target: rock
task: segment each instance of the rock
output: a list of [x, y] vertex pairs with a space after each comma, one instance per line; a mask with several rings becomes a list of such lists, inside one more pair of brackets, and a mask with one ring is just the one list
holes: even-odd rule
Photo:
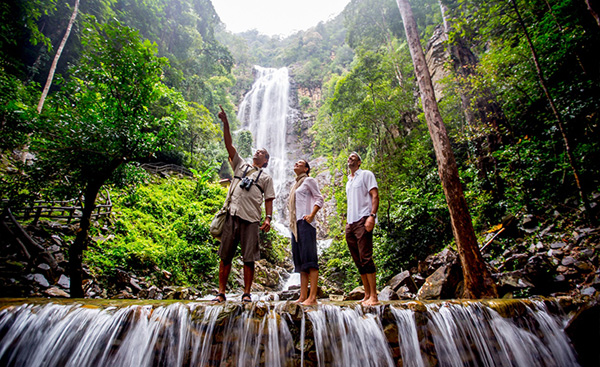
[[128, 292], [124, 290], [121, 290], [117, 296], [113, 298], [120, 299], [134, 299], [135, 297], [131, 294]]
[[415, 293], [418, 291], [418, 288], [411, 276], [410, 271], [403, 271], [395, 276], [387, 283], [395, 293], [399, 290], [401, 286], [406, 286], [410, 292]]
[[595, 270], [593, 265], [590, 263], [586, 261], [576, 261], [574, 264], [575, 267], [581, 272], [586, 274], [589, 273], [593, 272]]
[[535, 216], [530, 214], [526, 214], [528, 215], [524, 215], [522, 221], [521, 220], [521, 225], [523, 229], [529, 232], [536, 230], [538, 226], [538, 222]]
[[581, 290], [581, 294], [584, 295], [589, 296], [593, 296], [595, 292], [596, 294], [596, 289], [593, 287], [586, 287]]
[[360, 286], [351, 291], [346, 298], [348, 300], [360, 300], [364, 299], [365, 294], [364, 287]]
[[157, 287], [155, 286], [151, 286], [148, 290], [148, 299], [162, 300], [163, 298], [163, 294], [161, 290]]
[[519, 289], [529, 288], [533, 288], [536, 286], [525, 278], [521, 271], [512, 271], [514, 272], [500, 274], [498, 281], [498, 286], [502, 288], [504, 293], [508, 291]]
[[549, 249], [551, 250], [548, 250], [547, 254], [549, 257], [553, 257], [562, 258], [564, 255], [563, 251], [554, 249]]
[[562, 248], [566, 246], [566, 243], [564, 242], [556, 242], [551, 244], [550, 243], [550, 248], [553, 249], [557, 249]]
[[345, 299], [344, 295], [332, 294], [330, 294], [329, 297], [330, 301], [335, 302], [340, 302], [345, 300]]
[[563, 282], [567, 279], [566, 278], [564, 275], [560, 274], [558, 275], [556, 275], [554, 279], [557, 282]]
[[66, 275], [62, 274], [57, 282], [57, 283], [59, 286], [65, 289], [70, 289], [70, 280]]
[[401, 286], [396, 293], [398, 295], [399, 299], [416, 299], [417, 297], [416, 292], [412, 292], [405, 286]]
[[50, 285], [47, 279], [41, 274], [37, 273], [35, 274], [30, 274], [25, 277], [27, 279], [33, 281], [43, 288], [46, 288], [50, 286]]
[[43, 291], [44, 294], [51, 297], [58, 297], [69, 298], [70, 296], [69, 294], [62, 290], [56, 287], [51, 287]]
[[530, 258], [530, 255], [525, 253], [518, 253], [511, 256], [505, 260], [504, 266], [501, 266], [500, 269], [515, 270], [522, 268], [527, 263]]
[[561, 265], [565, 266], [569, 266], [574, 264], [575, 263], [575, 259], [573, 257], [569, 256], [566, 257], [561, 260]]
[[[421, 300], [428, 299], [438, 299], [455, 298], [457, 291], [457, 287], [462, 279], [456, 268], [451, 265], [445, 265], [440, 267], [430, 276], [426, 279], [425, 283], [418, 291], [417, 298]], [[461, 298], [459, 294], [457, 298]]]
[[443, 98], [445, 89], [444, 86], [443, 79], [448, 76], [449, 71], [446, 65], [450, 57], [449, 53], [444, 45], [447, 38], [443, 29], [443, 27], [437, 26], [427, 45], [425, 59], [426, 57], [426, 63], [431, 75], [432, 86], [433, 86], [436, 98], [438, 101]]
[[585, 249], [578, 254], [577, 259], [582, 260], [588, 260], [592, 258], [594, 254], [594, 250], [592, 249], [586, 248], [588, 249]]
[[447, 248], [436, 254], [430, 255], [423, 261], [419, 262], [418, 269], [418, 273], [426, 275], [424, 276], [429, 276], [435, 272], [438, 268], [445, 265], [454, 264], [457, 262], [458, 257], [457, 253], [450, 249]]
[[278, 270], [268, 263], [265, 259], [261, 259], [255, 263], [255, 282], [263, 285], [268, 288], [275, 289], [280, 288], [281, 284], [281, 277]]
[[283, 301], [291, 300], [295, 300], [299, 299], [300, 294], [299, 289], [293, 290], [289, 289], [291, 290], [283, 291], [279, 292], [279, 299]]
[[142, 288], [139, 285], [135, 279], [131, 279], [129, 284], [133, 287], [136, 291], [137, 292], [141, 291]]
[[393, 290], [391, 286], [387, 286], [379, 292], [378, 297], [380, 301], [387, 301], [398, 300], [399, 298], [395, 291]]

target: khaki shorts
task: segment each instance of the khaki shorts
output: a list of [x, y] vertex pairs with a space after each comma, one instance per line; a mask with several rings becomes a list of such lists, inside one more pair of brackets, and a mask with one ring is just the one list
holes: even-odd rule
[[227, 213], [222, 235], [221, 236], [221, 244], [219, 248], [219, 256], [225, 264], [230, 264], [234, 257], [238, 246], [241, 242], [241, 254], [244, 262], [252, 262], [260, 260], [260, 252], [258, 240], [259, 230], [259, 222], [249, 222], [242, 219], [237, 216], [232, 216]]

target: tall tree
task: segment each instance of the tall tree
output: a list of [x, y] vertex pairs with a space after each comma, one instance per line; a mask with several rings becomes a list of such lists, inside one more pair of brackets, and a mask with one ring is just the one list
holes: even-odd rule
[[82, 255], [87, 245], [91, 219], [99, 191], [120, 167], [129, 162], [144, 161], [163, 146], [176, 125], [180, 116], [177, 111], [168, 111], [169, 107], [182, 110], [184, 102], [161, 83], [161, 78], [166, 61], [156, 56], [156, 46], [141, 39], [137, 32], [114, 22], [105, 25], [91, 24], [87, 26], [82, 41], [84, 48], [81, 63], [72, 71], [72, 80], [57, 97], [53, 111], [42, 115], [50, 121], [42, 121], [32, 144], [32, 150], [39, 152], [37, 170], [46, 169], [51, 178], [59, 181], [59, 186], [68, 185], [82, 192], [84, 200], [82, 216], [75, 240], [69, 250], [71, 297], [78, 298], [83, 296], [82, 279]]
[[423, 51], [421, 46], [417, 28], [411, 8], [407, 0], [397, 0], [397, 4], [401, 14], [419, 86], [422, 103], [428, 127], [433, 143], [438, 165], [438, 169], [450, 214], [453, 231], [462, 265], [464, 281], [464, 289], [463, 298], [493, 298], [498, 296], [495, 284], [481, 255], [464, 195], [453, 151], [435, 97], [433, 87]]
[[55, 55], [43, 90], [39, 101], [37, 109], [38, 113], [41, 113], [46, 97], [51, 86], [56, 68], [61, 55], [68, 38], [71, 32], [71, 30], [77, 16], [79, 7], [80, 0], [75, 0], [73, 12], [68, 24], [64, 35]]
[[590, 13], [596, 21], [599, 27], [600, 27], [600, 15], [592, 5], [592, 0], [585, 0], [586, 5]]

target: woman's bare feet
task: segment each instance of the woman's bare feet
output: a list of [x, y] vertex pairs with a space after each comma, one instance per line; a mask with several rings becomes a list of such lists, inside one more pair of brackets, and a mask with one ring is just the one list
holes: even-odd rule
[[381, 304], [378, 299], [377, 297], [373, 297], [375, 298], [370, 298], [366, 300], [363, 300], [362, 303], [363, 306], [374, 306], [379, 305]]
[[308, 298], [303, 302], [302, 301], [302, 305], [308, 306], [313, 305], [317, 305], [318, 303], [316, 299], [312, 299]]

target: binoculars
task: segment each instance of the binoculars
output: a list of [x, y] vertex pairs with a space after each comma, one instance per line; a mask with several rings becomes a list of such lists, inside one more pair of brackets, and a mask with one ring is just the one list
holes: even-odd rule
[[255, 181], [247, 177], [245, 177], [241, 180], [240, 185], [240, 187], [248, 191], [251, 187], [254, 182]]

